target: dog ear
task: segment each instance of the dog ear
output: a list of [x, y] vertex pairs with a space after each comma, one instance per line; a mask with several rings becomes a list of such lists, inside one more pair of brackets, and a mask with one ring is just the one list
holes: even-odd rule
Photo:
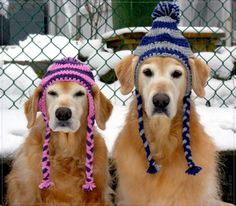
[[132, 91], [132, 90], [134, 86], [134, 72], [135, 66], [138, 60], [138, 58], [137, 56], [129, 55], [123, 59], [117, 64], [115, 69], [116, 75], [121, 85], [121, 93], [125, 95]]
[[110, 100], [107, 99], [99, 89], [97, 85], [94, 85], [92, 88], [94, 96], [95, 109], [96, 113], [96, 121], [99, 128], [103, 130], [105, 129], [105, 126], [106, 122], [110, 116], [112, 112], [113, 106], [110, 101]]
[[41, 86], [40, 86], [36, 88], [33, 95], [25, 102], [24, 107], [24, 112], [28, 122], [27, 128], [31, 128], [34, 124], [36, 117], [36, 116], [38, 109], [38, 104], [39, 96], [42, 90]]
[[205, 92], [204, 87], [207, 81], [207, 80], [210, 70], [207, 64], [204, 63], [201, 59], [197, 58], [191, 58], [190, 57], [189, 62], [191, 68], [192, 74], [192, 85], [193, 89], [197, 96], [202, 97], [206, 96], [205, 95]]

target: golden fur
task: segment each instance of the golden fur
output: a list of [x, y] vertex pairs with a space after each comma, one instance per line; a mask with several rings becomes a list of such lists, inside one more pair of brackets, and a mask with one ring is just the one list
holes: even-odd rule
[[[143, 145], [139, 135], [137, 114], [136, 97], [131, 103], [125, 124], [118, 137], [115, 143], [113, 153], [115, 164], [117, 168], [118, 185], [117, 198], [119, 206], [139, 205], [152, 206], [218, 206], [222, 204], [219, 200], [219, 191], [217, 173], [217, 154], [215, 146], [199, 122], [199, 118], [195, 109], [194, 102], [191, 102], [190, 122], [191, 144], [193, 158], [197, 165], [202, 166], [202, 171], [195, 176], [190, 176], [186, 174], [187, 164], [184, 155], [182, 144], [182, 100], [185, 92], [186, 84], [186, 72], [181, 63], [169, 57], [153, 57], [148, 59], [140, 66], [139, 77], [139, 90], [143, 100], [143, 118], [145, 130], [145, 134], [150, 146], [152, 154], [157, 163], [162, 166], [158, 174], [149, 174], [146, 172], [148, 165]], [[133, 56], [128, 56], [119, 63], [116, 68], [116, 73], [118, 78], [121, 83], [121, 92], [126, 95], [133, 89], [134, 83], [134, 66], [138, 58]], [[174, 117], [169, 117], [165, 115], [153, 115], [148, 112], [151, 106], [147, 106], [150, 100], [149, 96], [155, 92], [165, 92], [171, 95], [171, 101], [175, 102], [177, 108], [169, 108]], [[193, 89], [198, 96], [204, 96], [204, 87], [209, 71], [208, 67], [198, 59], [189, 59], [193, 77]], [[173, 72], [173, 68], [177, 68], [185, 74], [178, 80], [171, 78], [170, 74]], [[147, 68], [152, 70], [154, 77], [148, 79], [141, 73]], [[175, 97], [177, 91], [177, 100]]]
[[[109, 191], [108, 180], [108, 162], [107, 151], [104, 140], [95, 129], [94, 134], [95, 145], [94, 148], [94, 177], [96, 188], [91, 192], [84, 192], [81, 187], [85, 182], [85, 167], [86, 145], [87, 113], [86, 94], [82, 97], [78, 97], [84, 99], [85, 103], [81, 105], [75, 102], [80, 101], [70, 99], [68, 94], [82, 88], [78, 84], [70, 82], [60, 82], [55, 84], [57, 90], [62, 93], [57, 99], [61, 97], [61, 102], [57, 102], [58, 106], [73, 106], [78, 109], [80, 108], [82, 112], [79, 120], [80, 126], [75, 132], [71, 132], [51, 131], [50, 150], [51, 178], [55, 185], [47, 190], [43, 191], [38, 188], [42, 178], [41, 169], [42, 147], [45, 135], [45, 124], [41, 115], [36, 119], [38, 97], [41, 91], [40, 87], [36, 88], [34, 94], [25, 104], [25, 112], [28, 122], [28, 127], [31, 128], [28, 137], [17, 154], [10, 173], [7, 178], [7, 200], [9, 205], [14, 206], [18, 205], [25, 206], [37, 206], [41, 205], [54, 206], [62, 206], [97, 205], [110, 205], [108, 195]], [[93, 86], [93, 91], [95, 98], [96, 120], [98, 125], [101, 129], [105, 129], [105, 124], [111, 113], [112, 109], [112, 105], [108, 99], [100, 92], [98, 86]], [[52, 100], [48, 101], [50, 97], [47, 97], [47, 107], [51, 107], [56, 101]]]

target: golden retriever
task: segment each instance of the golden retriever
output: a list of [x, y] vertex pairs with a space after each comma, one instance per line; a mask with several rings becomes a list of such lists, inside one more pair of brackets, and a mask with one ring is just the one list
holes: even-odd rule
[[[138, 124], [136, 98], [131, 103], [126, 119], [125, 124], [118, 137], [114, 145], [113, 152], [114, 159], [117, 170], [118, 185], [117, 194], [118, 206], [142, 205], [149, 206], [217, 206], [225, 204], [220, 202], [217, 172], [217, 154], [215, 146], [199, 122], [199, 118], [195, 109], [194, 102], [191, 102], [190, 123], [191, 148], [195, 162], [202, 167], [202, 171], [195, 176], [190, 176], [185, 173], [187, 166], [182, 145], [182, 116], [183, 98], [185, 94], [186, 86], [186, 71], [183, 66], [178, 60], [168, 57], [151, 57], [146, 59], [139, 69], [139, 91], [143, 101], [143, 113], [144, 129], [146, 137], [149, 142], [151, 151], [154, 158], [162, 167], [157, 174], [148, 174], [146, 171], [148, 165], [143, 145], [139, 135]], [[124, 94], [131, 92], [134, 86], [134, 68], [139, 57], [130, 55], [122, 60], [116, 67], [116, 73], [121, 85], [121, 92]], [[189, 62], [192, 72], [192, 88], [199, 97], [203, 97], [205, 93], [204, 88], [209, 72], [208, 66], [200, 60], [192, 57]], [[156, 94], [164, 94], [169, 97], [169, 101], [165, 108], [165, 112], [159, 112], [154, 103], [153, 99]]]
[[[87, 115], [87, 95], [84, 87], [74, 82], [58, 82], [48, 87], [46, 98], [47, 106], [47, 110], [49, 117], [49, 125], [51, 129], [50, 151], [51, 177], [55, 185], [46, 190], [40, 190], [38, 186], [42, 178], [41, 167], [42, 150], [45, 134], [45, 123], [41, 114], [37, 119], [36, 116], [38, 105], [38, 101], [41, 90], [40, 86], [36, 89], [33, 95], [25, 104], [25, 112], [28, 122], [28, 127], [31, 129], [25, 142], [17, 154], [10, 173], [7, 178], [7, 200], [10, 206], [46, 205], [51, 206], [71, 205], [75, 206], [80, 205], [110, 205], [108, 195], [109, 191], [108, 180], [109, 179], [107, 150], [104, 140], [96, 130], [94, 132], [94, 173], [93, 175], [96, 187], [93, 191], [86, 192], [81, 189], [85, 181], [85, 170]], [[101, 93], [98, 87], [95, 84], [92, 89], [94, 94], [94, 98], [96, 113], [96, 120], [98, 127], [105, 130], [105, 124], [111, 113], [112, 109], [112, 105], [108, 99]], [[66, 108], [71, 111], [70, 118], [66, 124], [61, 124], [58, 118], [58, 108]]]

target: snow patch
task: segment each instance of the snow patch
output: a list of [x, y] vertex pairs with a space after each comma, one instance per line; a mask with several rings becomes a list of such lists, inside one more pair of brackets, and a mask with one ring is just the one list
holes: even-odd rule
[[124, 125], [125, 117], [128, 112], [128, 106], [120, 106], [114, 105], [112, 114], [106, 124], [106, 129], [104, 130], [97, 129], [102, 134], [104, 138], [109, 151], [109, 153], [111, 153], [113, 148], [114, 143], [119, 133]]
[[222, 79], [229, 79], [232, 71], [234, 67], [234, 60], [228, 52], [219, 53], [211, 52], [200, 52], [194, 54], [195, 56], [201, 58], [211, 69], [213, 73], [212, 76], [216, 76]]
[[[107, 98], [111, 98], [114, 105], [114, 110], [107, 124], [107, 129], [100, 132], [104, 135], [109, 151], [111, 152], [113, 144], [125, 121], [125, 117], [128, 110], [128, 106], [122, 106], [124, 101], [128, 105], [131, 100], [132, 94], [124, 96], [120, 92], [120, 83], [117, 81], [108, 85], [99, 81], [99, 77], [115, 67], [120, 59], [131, 54], [131, 51], [108, 52], [102, 51], [102, 41], [98, 39], [94, 40], [71, 41], [64, 37], [45, 35], [39, 35], [31, 34], [26, 40], [19, 43], [20, 46], [11, 46], [4, 48], [0, 56], [0, 67], [1, 65], [0, 76], [1, 87], [0, 94], [1, 98], [0, 103], [0, 107], [1, 111], [0, 120], [1, 149], [0, 153], [4, 156], [12, 153], [23, 143], [28, 131], [26, 127], [27, 123], [22, 110], [6, 110], [14, 105], [22, 109], [27, 96], [33, 93], [35, 86], [38, 85], [40, 80], [31, 67], [14, 64], [8, 64], [2, 65], [1, 58], [5, 61], [30, 61], [35, 57], [35, 61], [60, 59], [66, 56], [75, 56], [79, 53], [88, 59], [87, 63], [96, 70], [92, 71], [95, 76], [96, 83]], [[212, 106], [218, 107], [204, 107], [206, 100], [198, 98], [194, 95], [201, 121], [206, 130], [213, 139], [220, 150], [225, 150], [236, 149], [235, 124], [235, 117], [236, 93], [235, 87], [236, 83], [236, 77], [234, 76], [229, 80], [225, 81], [214, 79], [210, 79], [206, 87], [206, 97]], [[216, 53], [210, 52], [202, 52], [196, 55], [207, 60], [209, 65], [215, 73], [223, 78], [228, 78], [232, 70], [236, 55], [235, 47], [220, 47]], [[194, 32], [212, 32], [212, 28], [194, 27]], [[132, 27], [133, 32], [146, 32], [151, 27]], [[130, 28], [117, 31], [120, 34], [130, 32]], [[192, 32], [191, 28], [181, 27], [184, 31]], [[112, 32], [104, 34], [103, 38], [114, 34], [114, 30]], [[228, 106], [232, 106], [232, 108], [220, 108], [224, 103]], [[217, 27], [213, 32], [220, 32]]]
[[217, 48], [215, 51], [221, 54], [225, 53], [232, 57], [234, 60], [235, 62], [236, 60], [236, 46], [229, 47], [225, 46], [224, 46]]
[[225, 81], [219, 80], [213, 78], [209, 79], [206, 86], [205, 85], [205, 89], [206, 95], [205, 93], [205, 98], [198, 98], [193, 92], [193, 97], [195, 101], [198, 105], [205, 105], [206, 103], [206, 99], [210, 106], [217, 107], [226, 106], [231, 107], [235, 107], [236, 103], [236, 97], [235, 99], [236, 93], [236, 89], [235, 91], [236, 85], [236, 77], [234, 76], [229, 80]]
[[96, 70], [98, 75], [101, 76], [105, 74], [110, 70], [115, 68], [115, 66], [122, 58], [131, 54], [131, 52], [130, 50], [126, 50], [124, 51], [120, 51], [115, 53], [111, 53], [102, 51], [97, 51], [92, 53], [89, 57], [87, 61], [87, 64], [91, 66], [92, 68]]
[[[103, 34], [102, 33], [102, 38], [104, 39], [108, 39], [116, 36], [119, 35], [130, 33], [146, 33], [152, 28], [150, 27], [127, 27], [129, 28], [124, 28], [110, 31]], [[224, 30], [221, 29], [217, 27], [186, 27], [181, 26], [177, 27], [183, 32], [190, 33], [214, 33], [223, 34], [225, 33]]]
[[26, 125], [27, 127], [27, 123], [23, 110], [17, 110], [13, 109], [11, 110], [1, 109], [0, 124], [0, 130], [1, 128], [0, 136], [1, 142], [0, 147], [1, 145], [1, 151], [0, 153], [1, 157], [6, 158], [10, 156], [15, 153], [17, 149], [21, 146], [24, 141], [28, 131]]
[[3, 108], [9, 108], [13, 106], [13, 101], [15, 106], [16, 107], [20, 108], [25, 100], [27, 99], [26, 96], [30, 96], [35, 88], [39, 83], [39, 80], [37, 76], [31, 67], [27, 66], [24, 66], [16, 64], [6, 64], [4, 65], [3, 65], [0, 71], [0, 76], [1, 88], [0, 93], [1, 99], [1, 103], [0, 107]]
[[[236, 117], [236, 109], [232, 108], [225, 108], [211, 107], [197, 106], [197, 112], [199, 113], [201, 122], [206, 131], [215, 143], [219, 151], [232, 150], [236, 150], [236, 137], [235, 133], [236, 123], [235, 121]], [[0, 122], [1, 146], [0, 156], [6, 157], [10, 155], [16, 151], [21, 145], [24, 141], [27, 135], [28, 131], [26, 127], [27, 123], [23, 110], [9, 110], [3, 109], [1, 112]], [[128, 106], [120, 106], [116, 104], [112, 104], [114, 105], [113, 113], [106, 124], [106, 130], [99, 130], [104, 137], [107, 146], [110, 153], [111, 153], [115, 141], [125, 122], [125, 118], [128, 111]]]
[[2, 70], [2, 66], [4, 65], [3, 57], [2, 59], [2, 54], [0, 52], [0, 67]]
[[198, 106], [197, 109], [200, 115], [200, 120], [206, 131], [211, 137], [217, 146], [219, 150], [223, 151], [228, 150], [235, 150], [236, 148], [236, 137], [235, 133], [236, 123], [236, 109], [232, 108], [224, 108], [208, 107]]
[[7, 46], [4, 50], [3, 55], [3, 59], [6, 61], [32, 61], [57, 60], [61, 59], [66, 56], [75, 57], [78, 55], [78, 49], [80, 48], [81, 44], [80, 42], [72, 40], [69, 40], [68, 38], [61, 36], [44, 35], [36, 34], [30, 34], [25, 40], [21, 41], [19, 41], [19, 45], [9, 46]]
[[82, 40], [79, 51], [81, 56], [88, 58], [88, 57], [92, 55], [91, 54], [95, 53], [100, 50], [101, 50], [102, 46], [102, 41], [100, 39], [96, 39], [94, 40]]
[[115, 36], [124, 34], [129, 33], [146, 33], [152, 28], [150, 27], [127, 27], [129, 28], [125, 28], [109, 31], [103, 34], [102, 33], [102, 38], [104, 39], [108, 39], [112, 37], [116, 37]]

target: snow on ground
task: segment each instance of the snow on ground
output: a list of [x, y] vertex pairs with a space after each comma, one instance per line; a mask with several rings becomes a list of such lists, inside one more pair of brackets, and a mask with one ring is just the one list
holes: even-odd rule
[[197, 106], [197, 111], [200, 115], [200, 120], [206, 131], [213, 139], [219, 150], [236, 150], [236, 109], [234, 108], [221, 108], [213, 107]]
[[2, 54], [3, 56], [3, 60], [8, 61], [12, 61], [13, 59], [16, 61], [32, 61], [32, 59], [35, 61], [53, 60], [60, 59], [66, 56], [72, 56], [74, 57], [78, 55], [78, 48], [80, 48], [81, 44], [81, 42], [70, 40], [68, 38], [61, 36], [44, 35], [36, 34], [31, 34], [24, 40], [19, 42], [19, 45], [7, 46]]
[[[19, 108], [22, 107], [23, 103], [26, 99], [26, 96], [30, 96], [33, 90], [38, 84], [40, 80], [34, 72], [31, 67], [24, 66], [16, 64], [7, 64], [3, 66], [1, 71], [0, 69], [0, 88], [3, 90], [0, 90], [1, 103], [2, 107], [7, 108], [15, 107]], [[230, 107], [235, 107], [236, 103], [236, 76], [233, 76], [232, 79], [225, 81], [214, 79], [210, 79], [205, 87], [206, 93], [205, 97], [209, 102], [211, 106], [219, 107], [225, 104]], [[120, 85], [118, 81], [111, 84], [105, 84], [99, 81], [99, 77], [95, 74], [98, 72], [94, 70], [93, 73], [95, 77], [100, 89], [105, 93], [107, 97], [117, 104], [122, 105], [124, 101], [129, 103], [130, 99], [130, 95], [125, 96], [121, 94], [119, 89]], [[197, 103], [204, 106], [207, 100], [198, 98], [193, 93], [193, 97]], [[111, 57], [111, 63], [115, 63], [114, 59], [119, 57]], [[117, 52], [120, 57], [122, 52], [127, 53], [124, 51], [120, 52]], [[13, 101], [15, 102], [13, 107]], [[32, 80], [33, 82], [34, 85], [32, 85]]]
[[[1, 148], [0, 155], [5, 157], [11, 155], [23, 142], [27, 134], [26, 121], [23, 112], [23, 104], [26, 98], [22, 96], [22, 92], [19, 88], [26, 90], [27, 95], [30, 95], [35, 87], [31, 85], [30, 77], [34, 79], [36, 85], [40, 82], [36, 75], [30, 67], [21, 66], [12, 64], [13, 65], [8, 64], [3, 66], [3, 70], [4, 74], [0, 75], [1, 88], [4, 90], [9, 87], [11, 88], [4, 93], [14, 100], [17, 99], [17, 105], [20, 109], [19, 110], [13, 109], [8, 110], [12, 103], [7, 97], [1, 98], [0, 103], [0, 143]], [[209, 83], [214, 89], [218, 88], [217, 92], [219, 96], [216, 95], [210, 102], [212, 106], [216, 105], [216, 107], [204, 107], [205, 100], [195, 99], [197, 105], [197, 109], [200, 114], [202, 124], [218, 146], [219, 150], [227, 150], [236, 149], [236, 111], [233, 107], [225, 108], [217, 108], [221, 103], [220, 97], [225, 98], [231, 90], [222, 87], [222, 81], [212, 79]], [[99, 77], [96, 75], [95, 80], [99, 87], [108, 98], [112, 98], [114, 109], [111, 117], [107, 123], [107, 127], [105, 131], [100, 131], [104, 136], [105, 140], [110, 152], [111, 152], [113, 144], [124, 123], [125, 116], [128, 110], [128, 106], [123, 106], [122, 107], [123, 101], [126, 101], [126, 105], [128, 105], [131, 99], [131, 94], [126, 96], [122, 95], [119, 89], [120, 85], [118, 81], [114, 82], [113, 84], [107, 85], [99, 81]], [[226, 86], [232, 89], [235, 88], [235, 78], [229, 81], [226, 81], [228, 85]], [[234, 106], [236, 105], [236, 99], [231, 95], [227, 102]], [[206, 88], [208, 97], [215, 93], [209, 86]], [[13, 84], [9, 77], [15, 79], [17, 86]], [[96, 71], [93, 71], [95, 76]], [[114, 91], [116, 95], [114, 97]]]
[[[213, 140], [216, 144], [219, 150], [236, 150], [236, 109], [230, 108], [222, 108], [212, 107], [198, 106], [197, 110], [200, 115], [201, 122], [203, 125], [207, 133], [211, 136]], [[10, 110], [2, 109], [0, 117], [1, 150], [0, 155], [6, 157], [11, 156], [20, 146], [23, 143], [28, 131], [26, 127], [27, 123], [22, 109], [18, 110]], [[119, 132], [121, 130], [124, 123], [125, 117], [128, 111], [128, 106], [119, 106], [114, 104], [113, 112], [109, 120], [106, 125], [106, 130], [103, 131], [99, 130], [101, 132], [105, 139], [109, 152], [111, 152], [113, 144], [116, 139]]]
[[[36, 75], [30, 67], [15, 65], [8, 65], [3, 66], [4, 75], [0, 75], [1, 88], [5, 89], [11, 85], [14, 87], [8, 90], [7, 90], [5, 94], [14, 99], [18, 99], [17, 105], [20, 109], [19, 110], [13, 109], [8, 110], [12, 103], [8, 98], [1, 98], [0, 103], [0, 138], [1, 148], [0, 155], [5, 157], [12, 154], [23, 142], [27, 134], [26, 121], [23, 112], [23, 104], [26, 98], [21, 97], [22, 91], [18, 89], [21, 88], [27, 91], [28, 95], [32, 94], [32, 92], [35, 86], [29, 86], [31, 81], [27, 76], [36, 79], [35, 82], [36, 85], [40, 82]], [[201, 120], [206, 130], [213, 138], [219, 148], [219, 150], [236, 149], [236, 110], [231, 107], [227, 108], [209, 107], [204, 107], [205, 101], [198, 98], [194, 101], [198, 104], [197, 109], [200, 114]], [[97, 75], [95, 79], [99, 87], [108, 98], [112, 98], [114, 109], [111, 118], [107, 123], [107, 127], [105, 131], [101, 131], [105, 138], [106, 143], [110, 151], [112, 150], [112, 146], [116, 138], [124, 123], [125, 116], [128, 110], [128, 106], [123, 106], [122, 107], [123, 101], [126, 101], [126, 105], [128, 105], [131, 99], [131, 94], [126, 96], [122, 95], [119, 89], [120, 85], [118, 81], [114, 82], [113, 84], [107, 85], [99, 81], [99, 77]], [[218, 87], [223, 88], [218, 90], [218, 94], [223, 98], [228, 95], [224, 87], [220, 86], [222, 81], [216, 80], [212, 80], [209, 82], [214, 89]], [[217, 95], [211, 101], [211, 105], [219, 105], [221, 100]], [[227, 87], [235, 88], [234, 80], [231, 80]], [[211, 95], [215, 91], [207, 87], [207, 95]], [[231, 97], [231, 106], [236, 105], [236, 99]], [[15, 79], [18, 86], [16, 87], [8, 77]], [[23, 70], [25, 75], [21, 75]], [[96, 75], [96, 70], [92, 72]], [[115, 91], [116, 96], [113, 95]]]
[[26, 127], [27, 126], [27, 122], [22, 109], [20, 110], [13, 109], [11, 110], [1, 109], [0, 112], [0, 149], [1, 147], [0, 156], [3, 157], [11, 157], [24, 141], [24, 140], [27, 135], [27, 131], [28, 131]]
[[29, 34], [25, 40], [19, 41], [19, 45], [13, 45], [5, 47], [4, 51], [0, 53], [2, 56], [1, 58], [5, 61], [33, 61], [58, 60], [66, 56], [77, 57], [79, 52], [81, 56], [85, 57], [89, 57], [93, 53], [98, 50], [102, 49], [102, 42], [100, 39], [90, 40], [82, 40], [78, 41], [74, 40], [69, 40], [68, 38], [61, 36], [46, 35], [36, 34]]
[[[230, 76], [232, 71], [234, 68], [234, 64], [236, 57], [235, 55], [235, 58], [226, 51], [222, 53], [212, 52], [203, 52], [195, 53], [195, 56], [201, 58], [211, 69], [213, 73], [212, 72], [211, 76], [216, 76], [222, 79], [229, 79]], [[236, 56], [236, 51], [235, 54]]]
[[[32, 60], [37, 61], [57, 60], [66, 56], [70, 56], [74, 57], [79, 55], [85, 58], [88, 58], [87, 63], [94, 69], [96, 69], [98, 75], [101, 76], [111, 69], [114, 69], [114, 65], [123, 57], [131, 54], [131, 51], [120, 51], [113, 54], [112, 50], [107, 51], [106, 45], [104, 45], [101, 39], [88, 40], [84, 39], [78, 40], [70, 40], [67, 38], [62, 36], [58, 36], [35, 34], [31, 34], [24, 40], [19, 42], [19, 45], [6, 46], [0, 53], [1, 58], [5, 61], [12, 61], [13, 59], [16, 61], [27, 61], [31, 62]], [[213, 72], [213, 75], [223, 79], [228, 79], [234, 67], [234, 63], [236, 60], [236, 47], [220, 47], [214, 52], [204, 52], [196, 53], [195, 55], [201, 58], [209, 65]], [[129, 27], [131, 28], [126, 28], [108, 32], [101, 36], [105, 39], [117, 35], [133, 32], [141, 32], [146, 33], [151, 27]], [[222, 32], [221, 29], [213, 27], [180, 27], [181, 30], [187, 32], [198, 32], [205, 33], [210, 31], [216, 33]]]
[[104, 39], [108, 39], [112, 37], [116, 37], [114, 36], [130, 33], [146, 33], [152, 28], [150, 27], [128, 27], [130, 28], [126, 28], [118, 29], [114, 31], [113, 30], [111, 31], [105, 32], [107, 33], [102, 34], [102, 38]]
[[13, 45], [5, 47], [3, 51], [1, 52], [2, 56], [1, 58], [5, 61], [30, 61], [34, 60], [35, 61], [56, 60], [60, 59], [66, 56], [76, 57], [79, 52], [81, 56], [88, 58], [92, 53], [102, 49], [103, 45], [101, 39], [89, 40], [83, 39], [78, 41], [74, 40], [69, 40], [68, 38], [61, 36], [46, 35], [36, 34], [29, 34], [25, 40], [19, 41], [19, 45]]
[[193, 96], [194, 98], [196, 103], [202, 105], [203, 105], [207, 102], [205, 101], [208, 100], [208, 104], [209, 102], [210, 106], [219, 107], [227, 105], [227, 106], [231, 107], [235, 107], [236, 103], [236, 76], [234, 76], [229, 80], [225, 81], [219, 80], [212, 78], [210, 80], [209, 79], [205, 88], [206, 96], [205, 94], [205, 99], [196, 97], [196, 96], [194, 93]]
[[4, 64], [4, 62], [1, 55], [0, 56], [0, 69]]
[[0, 58], [4, 61], [10, 62], [14, 60], [15, 61], [27, 61], [31, 62], [33, 60], [34, 62], [41, 61], [45, 61], [58, 60], [64, 57], [68, 56], [75, 57], [79, 55], [85, 58], [88, 58], [87, 63], [94, 69], [96, 69], [98, 75], [100, 76], [113, 69], [115, 64], [122, 58], [127, 55], [131, 54], [131, 51], [120, 51], [115, 53], [106, 51], [104, 51], [104, 45], [101, 39], [88, 40], [84, 39], [80, 40], [81, 41], [70, 40], [67, 38], [62, 36], [58, 36], [35, 34], [30, 34], [25, 40], [19, 41], [19, 45], [13, 45], [5, 47], [0, 53]]
[[40, 81], [35, 73], [32, 68], [28, 66], [24, 66], [16, 64], [5, 64], [1, 67], [0, 72], [0, 94], [1, 100], [0, 98], [1, 103], [0, 103], [2, 108], [11, 108], [13, 101], [15, 102], [15, 106], [20, 108], [26, 99], [25, 95], [30, 96], [35, 87], [35, 85], [38, 85]]
[[81, 56], [86, 57], [88, 58], [90, 55], [97, 51], [101, 50], [103, 45], [102, 46], [102, 41], [100, 39], [97, 39], [93, 40], [82, 40], [81, 43], [79, 50], [79, 51], [81, 55]]
[[[88, 58], [87, 63], [94, 68], [94, 75], [99, 74], [95, 78], [98, 85], [101, 90], [107, 97], [112, 99], [114, 106], [113, 114], [107, 124], [107, 129], [101, 133], [105, 136], [105, 139], [110, 152], [117, 136], [124, 123], [124, 119], [128, 109], [127, 106], [122, 106], [124, 101], [128, 105], [130, 101], [131, 94], [126, 96], [122, 95], [119, 89], [120, 85], [118, 81], [108, 85], [99, 81], [99, 76], [105, 74], [108, 70], [113, 69], [115, 64], [122, 58], [132, 52], [128, 51], [122, 51], [114, 53], [110, 51], [106, 53], [101, 40], [92, 40], [70, 41], [64, 37], [53, 37], [42, 35], [30, 35], [26, 40], [19, 43], [20, 46], [12, 46], [4, 48], [4, 52], [0, 51], [0, 64], [1, 68], [0, 73], [0, 137], [1, 149], [0, 154], [4, 156], [11, 154], [22, 144], [27, 133], [26, 124], [26, 120], [23, 113], [22, 106], [26, 99], [25, 95], [29, 96], [35, 87], [40, 82], [31, 67], [23, 66], [16, 64], [9, 64], [1, 65], [1, 58], [5, 61], [15, 59], [15, 60], [24, 61], [30, 60], [35, 57], [37, 61], [52, 59], [60, 59], [65, 56], [75, 56], [79, 53], [83, 56]], [[234, 75], [231, 80], [223, 81], [214, 79], [210, 79], [206, 88], [206, 97], [212, 107], [204, 107], [206, 100], [202, 100], [193, 96], [197, 105], [197, 109], [200, 115], [203, 124], [206, 130], [217, 144], [219, 150], [236, 149], [236, 111], [235, 107], [236, 103], [236, 78]], [[207, 52], [206, 55], [215, 72], [220, 65], [219, 73], [225, 77], [229, 76], [228, 69], [232, 67], [231, 57], [235, 59], [235, 47], [226, 48], [222, 47], [217, 50], [217, 55], [213, 56]], [[20, 110], [8, 109], [14, 106], [12, 101], [14, 101], [17, 107], [21, 108]], [[229, 108], [217, 108], [223, 106], [225, 102]], [[223, 66], [218, 60], [225, 60]], [[146, 30], [146, 28], [140, 28], [140, 31]], [[31, 84], [33, 79], [34, 85]], [[224, 103], [222, 99], [226, 99]], [[20, 48], [22, 45], [24, 49]]]
[[119, 51], [115, 53], [111, 53], [102, 51], [96, 51], [92, 53], [89, 57], [87, 61], [87, 64], [91, 66], [92, 68], [96, 70], [98, 75], [101, 76], [105, 74], [110, 70], [115, 68], [115, 66], [122, 58], [127, 56], [131, 54], [131, 51], [129, 50], [122, 50], [124, 51]]
[[218, 48], [217, 47], [216, 52], [223, 54], [221, 53], [228, 53], [228, 55], [232, 56], [232, 59], [233, 57], [235, 61], [236, 59], [236, 46], [226, 47], [228, 46], [223, 46]]

